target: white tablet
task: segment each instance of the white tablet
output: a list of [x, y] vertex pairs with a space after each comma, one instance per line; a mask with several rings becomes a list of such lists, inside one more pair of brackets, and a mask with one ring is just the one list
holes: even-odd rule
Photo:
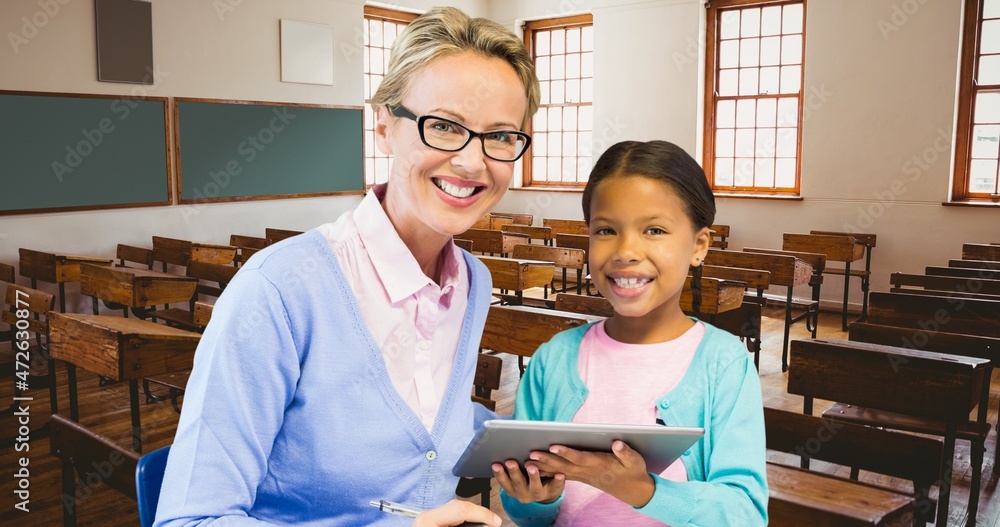
[[515, 458], [523, 464], [531, 451], [547, 451], [551, 445], [561, 445], [580, 450], [610, 452], [614, 440], [621, 440], [643, 455], [649, 472], [659, 474], [679, 457], [704, 435], [704, 429], [696, 427], [674, 427], [651, 425], [587, 424], [560, 422], [509, 420], [487, 420], [478, 431], [453, 469], [453, 474], [460, 477], [492, 477], [491, 464]]

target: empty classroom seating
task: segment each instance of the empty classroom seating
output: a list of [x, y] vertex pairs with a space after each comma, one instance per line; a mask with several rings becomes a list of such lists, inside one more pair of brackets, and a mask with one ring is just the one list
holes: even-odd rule
[[[861, 277], [861, 286], [863, 294], [862, 319], [867, 314], [867, 295], [870, 272], [856, 269], [852, 271], [851, 266], [852, 262], [865, 258], [866, 247], [855, 238], [847, 235], [805, 234], [783, 233], [782, 250], [806, 252], [826, 255], [827, 264], [823, 271], [827, 274], [836, 274], [844, 276], [844, 290], [842, 314], [842, 331], [848, 331], [848, 306], [850, 277], [855, 276]], [[841, 262], [845, 265], [843, 269], [829, 267], [828, 262]]]
[[554, 235], [564, 234], [589, 235], [589, 228], [584, 220], [575, 220], [559, 219], [543, 218], [543, 226], [550, 227]]
[[539, 346], [561, 331], [603, 318], [579, 314], [562, 312], [547, 309], [522, 306], [495, 306], [490, 306], [480, 346], [480, 348], [517, 355], [519, 367], [522, 374], [524, 370], [523, 358], [532, 356]]
[[192, 260], [210, 263], [229, 265], [233, 263], [237, 251], [236, 247], [226, 245], [210, 244], [157, 236], [152, 236], [154, 260], [162, 264], [162, 271], [166, 272], [169, 264], [184, 267]]
[[231, 234], [229, 244], [237, 248], [237, 253], [234, 259], [234, 264], [239, 266], [246, 262], [251, 256], [268, 245], [268, 238], [263, 238], [241, 235]]
[[[0, 321], [9, 326], [11, 330], [0, 333], [6, 343], [0, 343], [0, 378], [13, 376], [14, 396], [19, 396], [25, 391], [18, 382], [23, 381], [32, 389], [49, 388], [51, 408], [54, 414], [57, 410], [55, 365], [48, 350], [48, 313], [53, 309], [54, 295], [45, 292], [14, 284], [13, 279], [5, 270], [1, 270], [4, 278], [11, 278], [10, 283], [5, 287], [3, 309], [0, 313]], [[11, 402], [11, 407], [13, 411], [15, 403]]]
[[718, 248], [723, 250], [728, 249], [729, 245], [728, 239], [730, 235], [731, 230], [729, 225], [714, 224], [709, 227], [712, 236], [711, 247]]
[[265, 238], [269, 246], [283, 240], [303, 233], [303, 231], [291, 230], [272, 228], [265, 228]]
[[540, 240], [542, 244], [551, 246], [553, 241], [552, 231], [551, 227], [536, 227], [528, 225], [512, 224], [508, 224], [501, 227], [502, 231], [528, 235], [529, 243], [533, 240]]
[[[988, 360], [927, 352], [897, 347], [847, 341], [818, 339], [814, 340], [797, 340], [792, 343], [787, 389], [789, 393], [804, 396], [804, 413], [812, 415], [814, 398], [945, 422], [942, 475], [936, 525], [947, 525], [952, 470], [958, 426], [968, 420], [969, 412], [979, 403], [983, 382], [988, 383], [991, 366]], [[838, 418], [828, 413], [823, 417]]]
[[500, 212], [491, 212], [490, 217], [503, 217], [513, 219], [512, 224], [516, 225], [529, 226], [533, 225], [533, 214]]
[[982, 268], [984, 269], [976, 269], [956, 267], [929, 266], [925, 267], [925, 274], [931, 276], [947, 276], [963, 278], [973, 278], [987, 280], [1000, 280], [1000, 263], [998, 263], [996, 269]]
[[974, 278], [923, 275], [900, 273], [894, 273], [890, 276], [891, 292], [898, 292], [916, 294], [923, 294], [957, 296], [965, 296], [969, 298], [979, 298], [1000, 300], [1000, 280], [990, 280]]
[[14, 266], [8, 264], [0, 263], [0, 282], [14, 283], [15, 279], [15, 271]]
[[1000, 245], [988, 244], [980, 244], [968, 243], [962, 245], [962, 260], [972, 260], [985, 261], [1000, 262]]
[[[542, 246], [535, 244], [521, 244], [514, 246], [512, 254], [513, 258], [520, 259], [538, 260], [552, 262], [554, 267], [561, 270], [562, 293], [567, 290], [567, 271], [572, 270], [576, 273], [577, 294], [581, 293], [583, 271], [586, 263], [586, 252], [582, 249]], [[548, 283], [543, 289], [543, 297], [548, 298]], [[553, 292], [557, 291], [552, 280]]]
[[134, 263], [151, 270], [154, 264], [155, 258], [153, 250], [124, 244], [118, 244], [116, 250], [116, 258], [119, 260], [118, 265], [123, 267], [128, 266], [129, 262]]
[[[147, 401], [158, 401], [166, 397], [152, 397], [148, 384], [158, 384], [166, 387], [173, 407], [177, 413], [181, 413], [179, 398], [183, 396], [191, 370], [185, 370], [148, 377], [145, 381], [149, 383], [143, 386], [146, 390]], [[191, 316], [191, 325], [197, 332], [203, 332], [210, 321], [214, 305], [199, 301], [194, 304]]]
[[[767, 449], [799, 456], [802, 467], [807, 468], [811, 459], [815, 459], [912, 481], [916, 500], [914, 510], [914, 525], [922, 525], [932, 519], [936, 503], [930, 496], [930, 489], [939, 483], [943, 445], [942, 440], [887, 430], [765, 407], [764, 411]], [[856, 507], [859, 514], [876, 514], [884, 504], [869, 500], [874, 489], [858, 485], [857, 495], [866, 498]], [[852, 497], [845, 493], [838, 496], [840, 513], [847, 516], [853, 511], [850, 502]], [[768, 481], [772, 492], [787, 493], [787, 479]], [[771, 517], [771, 524], [784, 524], [783, 519]], [[805, 506], [810, 498], [806, 497], [799, 502]], [[796, 525], [813, 525], [813, 522], [802, 522]], [[822, 496], [815, 496], [816, 500], [822, 500]], [[785, 512], [778, 508], [779, 515]]]
[[455, 237], [460, 239], [472, 241], [473, 252], [486, 253], [493, 255], [507, 256], [513, 251], [513, 247], [518, 244], [525, 244], [529, 243], [529, 239], [527, 235], [523, 235], [511, 232], [485, 229], [470, 229]]
[[98, 434], [59, 414], [54, 414], [50, 419], [51, 452], [62, 462], [62, 500], [65, 526], [76, 526], [77, 490], [84, 481], [88, 485], [99, 482], [107, 485], [133, 500], [136, 500], [136, 468], [140, 454], [122, 448], [109, 439]]

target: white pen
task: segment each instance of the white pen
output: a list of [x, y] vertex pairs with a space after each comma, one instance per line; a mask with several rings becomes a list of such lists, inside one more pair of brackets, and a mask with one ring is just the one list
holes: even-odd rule
[[[385, 500], [372, 500], [368, 503], [372, 506], [378, 508], [384, 512], [413, 518], [425, 511], [414, 507]], [[485, 524], [464, 522], [460, 527], [486, 527]]]

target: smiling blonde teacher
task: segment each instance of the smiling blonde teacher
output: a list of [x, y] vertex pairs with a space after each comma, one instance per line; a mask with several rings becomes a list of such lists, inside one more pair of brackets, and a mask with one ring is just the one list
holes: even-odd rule
[[[463, 232], [494, 207], [509, 186], [515, 164], [531, 141], [521, 130], [538, 107], [539, 85], [524, 44], [509, 30], [489, 20], [471, 19], [455, 8], [435, 8], [411, 23], [394, 42], [387, 74], [373, 99], [378, 147], [394, 158], [387, 184], [374, 187], [358, 207], [335, 221], [260, 251], [244, 265], [218, 302], [197, 351], [174, 444], [171, 449], [157, 512], [156, 525], [394, 525], [451, 526], [467, 521], [499, 526], [500, 519], [486, 508], [453, 499], [457, 480], [450, 470], [488, 411], [469, 400], [480, 338], [489, 305], [491, 282], [486, 266], [454, 245], [451, 236]], [[379, 498], [427, 511], [414, 520], [381, 512], [368, 503]]]

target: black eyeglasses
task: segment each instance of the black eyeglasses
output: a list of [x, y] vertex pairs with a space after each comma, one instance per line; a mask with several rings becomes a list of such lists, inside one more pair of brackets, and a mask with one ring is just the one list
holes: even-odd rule
[[531, 141], [531, 137], [522, 132], [503, 130], [477, 133], [454, 121], [430, 115], [418, 116], [399, 104], [391, 109], [391, 113], [395, 116], [409, 119], [416, 122], [421, 141], [429, 147], [446, 152], [455, 152], [464, 149], [472, 139], [477, 137], [481, 139], [484, 156], [498, 161], [511, 162], [518, 160], [523, 154]]

